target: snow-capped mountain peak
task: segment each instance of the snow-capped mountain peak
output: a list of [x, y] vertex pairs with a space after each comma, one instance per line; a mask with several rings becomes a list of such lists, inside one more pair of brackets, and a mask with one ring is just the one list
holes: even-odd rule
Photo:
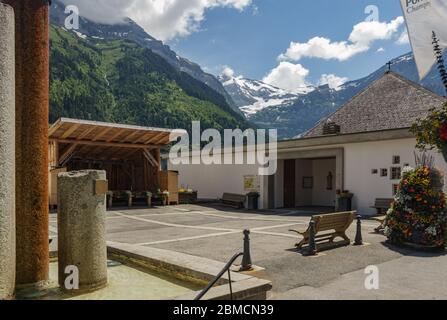
[[310, 86], [297, 89], [294, 93], [268, 84], [261, 81], [244, 78], [240, 76], [236, 77], [224, 75], [220, 75], [219, 79], [222, 83], [242, 112], [243, 112], [248, 116], [255, 114], [264, 109], [272, 107], [285, 106], [289, 105], [301, 96], [315, 90], [315, 88]]

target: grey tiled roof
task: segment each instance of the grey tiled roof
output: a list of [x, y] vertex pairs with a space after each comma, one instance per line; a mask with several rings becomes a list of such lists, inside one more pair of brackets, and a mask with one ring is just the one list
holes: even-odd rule
[[431, 108], [441, 108], [447, 99], [436, 94], [428, 90], [417, 84], [412, 82], [393, 72], [388, 72], [363, 91], [353, 98], [337, 111], [321, 121], [312, 129], [303, 136], [306, 137], [314, 137], [323, 135], [323, 126], [329, 119], [341, 127], [341, 134], [347, 134], [396, 129], [409, 128], [417, 118], [425, 117]]

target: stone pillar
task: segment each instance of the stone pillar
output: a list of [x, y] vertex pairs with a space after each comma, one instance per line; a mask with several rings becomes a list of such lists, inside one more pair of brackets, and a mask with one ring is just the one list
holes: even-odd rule
[[14, 13], [11, 6], [0, 3], [0, 300], [13, 298], [15, 285], [15, 185], [15, 85], [15, 73], [14, 62], [15, 58], [14, 33]]
[[39, 286], [47, 282], [49, 270], [48, 171], [48, 117], [49, 95], [49, 13], [48, 0], [1, 0], [13, 7], [15, 14], [16, 96], [16, 239], [16, 284], [26, 286]]
[[79, 291], [91, 291], [104, 287], [107, 283], [107, 253], [105, 224], [106, 214], [106, 202], [107, 184], [105, 171], [86, 170], [77, 172], [59, 173], [58, 178], [58, 247], [59, 281], [60, 288], [65, 289], [66, 267], [77, 266], [79, 273]]

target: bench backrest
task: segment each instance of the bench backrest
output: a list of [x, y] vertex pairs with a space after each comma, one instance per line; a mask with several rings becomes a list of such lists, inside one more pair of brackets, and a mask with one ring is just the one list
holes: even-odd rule
[[391, 205], [394, 200], [393, 199], [377, 198], [379, 199], [375, 199], [375, 203], [374, 207], [379, 208], [386, 208], [386, 209], [391, 207]]
[[246, 196], [244, 195], [228, 193], [224, 193], [223, 196], [222, 200], [225, 201], [240, 203], [244, 203], [246, 199]]
[[357, 215], [357, 211], [351, 211], [349, 212], [344, 212], [331, 214], [317, 215], [312, 217], [312, 219], [316, 224], [316, 232], [327, 231], [331, 230], [340, 231], [345, 231], [353, 222]]

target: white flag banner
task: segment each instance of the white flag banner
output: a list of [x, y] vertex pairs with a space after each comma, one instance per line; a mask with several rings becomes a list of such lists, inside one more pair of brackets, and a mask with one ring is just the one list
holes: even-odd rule
[[433, 30], [436, 34], [441, 48], [445, 49], [447, 46], [447, 0], [400, 0], [406, 21], [409, 37], [415, 58], [419, 74], [421, 80], [427, 76], [436, 62], [435, 54], [433, 48], [433, 41], [432, 36]]

